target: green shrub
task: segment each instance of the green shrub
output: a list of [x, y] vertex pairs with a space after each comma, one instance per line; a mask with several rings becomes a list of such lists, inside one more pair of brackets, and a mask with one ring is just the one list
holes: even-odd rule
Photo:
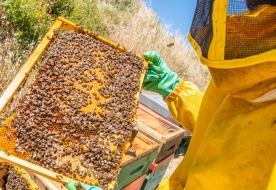
[[26, 46], [29, 42], [34, 41], [38, 41], [39, 37], [45, 33], [48, 27], [47, 20], [48, 22], [48, 18], [47, 14], [43, 14], [43, 10], [42, 8], [37, 1], [33, 0], [4, 0], [1, 2], [1, 6], [3, 6], [8, 16], [8, 20], [11, 26], [11, 33], [16, 36], [17, 36], [23, 47]]
[[102, 22], [97, 6], [89, 0], [84, 0], [80, 1], [76, 1], [74, 5], [75, 7], [73, 8], [75, 8], [71, 15], [69, 19], [73, 22], [80, 24], [85, 28], [86, 28], [92, 31], [105, 37], [108, 37], [109, 34], [107, 26]]
[[74, 10], [74, 1], [72, 0], [59, 0], [53, 1], [55, 0], [42, 0], [46, 7], [46, 12], [54, 18], [56, 18], [60, 16], [66, 17], [68, 18]]
[[18, 41], [22, 49], [26, 48], [30, 43], [35, 42], [36, 44], [42, 39], [53, 23], [57, 17], [61, 16], [66, 18], [72, 21], [80, 24], [89, 29], [106, 37], [108, 36], [108, 30], [106, 26], [102, 23], [97, 7], [89, 0], [78, 1], [70, 0], [3, 0], [0, 5], [5, 11], [8, 17], [11, 33], [18, 38]]
[[105, 14], [105, 18], [108, 19], [108, 22], [115, 25], [119, 24], [123, 24], [125, 25], [129, 24], [130, 18], [132, 18], [133, 14], [138, 10], [137, 6], [134, 2], [133, 0], [103, 0], [108, 6], [103, 7], [103, 8], [102, 12]]
[[115, 6], [118, 10], [123, 11], [127, 11], [127, 12], [132, 10], [133, 6], [132, 0], [115, 0]]

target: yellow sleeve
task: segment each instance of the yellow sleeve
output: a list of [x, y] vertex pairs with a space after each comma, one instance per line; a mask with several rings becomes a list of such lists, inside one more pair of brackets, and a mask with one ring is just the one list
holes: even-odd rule
[[202, 99], [203, 95], [203, 94], [194, 83], [187, 81], [180, 80], [179, 84], [176, 87], [169, 95], [164, 101], [168, 104], [169, 109], [173, 117], [184, 127], [188, 130], [192, 132], [193, 132], [194, 126], [197, 119], [198, 114]]

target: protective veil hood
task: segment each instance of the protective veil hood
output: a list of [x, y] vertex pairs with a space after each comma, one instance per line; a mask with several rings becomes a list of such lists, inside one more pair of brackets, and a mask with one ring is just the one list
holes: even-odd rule
[[190, 42], [199, 55], [202, 63], [208, 67], [217, 87], [221, 92], [233, 95], [234, 97], [241, 98], [254, 102], [263, 101], [267, 101], [276, 99], [276, 93], [272, 93], [276, 87], [276, 6], [268, 5], [274, 3], [275, 5], [275, 0], [266, 0], [266, 4], [256, 6], [249, 11], [246, 0], [198, 0], [194, 17], [190, 32], [188, 37]]

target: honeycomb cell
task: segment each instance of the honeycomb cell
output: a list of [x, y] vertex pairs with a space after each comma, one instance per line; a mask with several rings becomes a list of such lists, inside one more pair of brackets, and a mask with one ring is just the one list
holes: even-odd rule
[[[139, 91], [141, 75], [145, 69], [142, 59], [132, 53], [120, 51], [115, 47], [87, 34], [67, 31], [58, 34], [51, 43], [46, 53], [44, 62], [39, 71], [28, 94], [17, 109], [15, 115], [18, 117], [12, 117], [7, 120], [4, 127], [0, 127], [0, 148], [15, 156], [88, 184], [96, 184], [107, 190], [115, 184], [124, 150], [130, 138], [130, 133], [126, 133], [124, 128], [132, 129], [137, 102], [136, 96]], [[4, 133], [10, 133], [10, 137], [6, 139]], [[31, 104], [33, 108], [29, 109]]]

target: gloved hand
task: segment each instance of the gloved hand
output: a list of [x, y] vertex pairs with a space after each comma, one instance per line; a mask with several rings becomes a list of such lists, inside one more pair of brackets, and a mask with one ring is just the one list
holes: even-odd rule
[[177, 74], [171, 71], [164, 61], [162, 59], [160, 55], [153, 51], [148, 51], [143, 54], [144, 58], [148, 61], [148, 65], [149, 69], [144, 78], [142, 89], [147, 90], [158, 93], [164, 97], [165, 98], [170, 94], [177, 85], [179, 83], [179, 79]]
[[78, 189], [82, 190], [103, 190], [99, 187], [95, 186], [90, 186], [88, 185], [75, 180], [71, 180], [67, 185], [68, 190], [77, 190], [76, 186], [81, 186], [79, 185], [83, 186], [77, 189], [80, 190]]

